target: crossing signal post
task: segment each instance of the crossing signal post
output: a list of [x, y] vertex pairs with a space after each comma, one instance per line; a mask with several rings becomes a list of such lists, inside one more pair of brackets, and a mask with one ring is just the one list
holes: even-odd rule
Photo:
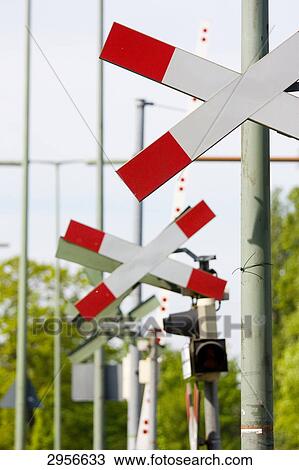
[[[228, 372], [228, 366], [225, 339], [218, 339], [215, 299], [209, 298], [200, 298], [190, 311], [177, 313], [171, 315], [163, 320], [164, 325], [164, 329], [167, 333], [190, 337], [189, 355], [191, 374], [184, 376], [184, 378], [188, 378], [192, 374], [196, 379], [204, 382], [204, 402], [206, 443], [208, 449], [220, 449], [221, 445], [220, 436], [218, 393], [218, 380], [221, 372]], [[211, 274], [217, 274], [214, 270], [210, 268], [209, 263], [215, 256], [198, 256], [186, 249], [179, 249], [186, 253], [199, 263], [200, 268]], [[187, 370], [186, 363], [189, 360], [184, 349], [184, 369]]]
[[163, 320], [164, 326], [164, 330], [168, 333], [188, 337], [190, 338], [189, 354], [190, 358], [192, 375], [200, 380], [214, 381], [218, 379], [219, 373], [228, 371], [228, 366], [225, 339], [219, 339], [216, 327], [216, 316], [215, 303], [214, 299], [199, 299], [197, 306], [188, 311], [172, 314]]
[[216, 317], [215, 300], [203, 298], [198, 300], [197, 306], [189, 311], [171, 315], [164, 320], [164, 328], [167, 333], [190, 337], [189, 353], [189, 357], [191, 365], [191, 375], [200, 381], [204, 381], [204, 401], [206, 445], [208, 449], [220, 449], [221, 445], [220, 438], [219, 410], [218, 397], [218, 380], [221, 372], [228, 372], [228, 366], [225, 339], [219, 339], [216, 327]]

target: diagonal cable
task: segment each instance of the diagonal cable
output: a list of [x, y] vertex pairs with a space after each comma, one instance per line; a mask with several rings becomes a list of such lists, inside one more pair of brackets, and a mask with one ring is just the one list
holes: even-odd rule
[[[53, 378], [48, 384], [46, 388], [45, 392], [42, 397], [39, 401], [40, 404], [42, 404], [48, 395], [56, 379], [60, 374], [65, 366], [67, 360], [65, 359], [60, 368]], [[35, 415], [38, 408], [35, 408], [32, 413], [31, 417], [30, 418], [27, 422], [28, 425], [30, 425]]]
[[107, 160], [109, 161], [115, 171], [115, 168], [112, 161], [107, 154], [104, 149], [102, 143], [98, 139], [92, 129], [87, 120], [81, 111], [79, 107], [65, 85], [52, 64], [48, 58], [46, 54], [32, 33], [28, 25], [25, 25], [26, 28], [29, 34], [37, 48], [50, 68], [52, 72], [58, 81], [65, 93], [73, 105], [81, 119], [89, 131], [95, 141], [102, 151]]

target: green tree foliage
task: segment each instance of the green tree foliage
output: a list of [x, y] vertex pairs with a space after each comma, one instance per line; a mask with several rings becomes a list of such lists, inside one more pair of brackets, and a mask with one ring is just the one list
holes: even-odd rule
[[[298, 366], [299, 362], [299, 351], [298, 332], [297, 334], [297, 340], [291, 340], [281, 352], [280, 357], [276, 359], [275, 364], [276, 383], [275, 418], [275, 428], [276, 448], [281, 449], [299, 449], [299, 431], [298, 408], [299, 374]], [[299, 316], [297, 312], [294, 316], [296, 318], [297, 333], [299, 325]]]
[[[274, 192], [272, 202], [272, 255], [274, 340], [273, 344], [274, 366], [275, 429], [276, 449], [299, 449], [299, 428], [297, 415], [299, 382], [299, 262], [299, 188], [295, 188], [284, 202], [280, 190]], [[42, 322], [53, 317], [54, 281], [54, 270], [52, 266], [30, 262], [29, 267], [30, 280], [28, 294], [28, 374], [36, 389], [39, 398], [43, 400], [43, 408], [36, 410], [33, 422], [28, 431], [28, 449], [51, 449], [53, 445], [53, 393], [52, 382], [53, 360], [53, 337], [40, 328]], [[181, 361], [179, 352], [167, 350], [163, 353], [160, 377], [158, 411], [158, 446], [162, 449], [188, 449], [188, 437], [185, 404], [185, 384], [181, 377]], [[16, 348], [16, 329], [18, 262], [16, 258], [0, 264], [0, 400], [15, 379]], [[70, 332], [65, 323], [62, 335], [62, 359], [63, 449], [84, 449], [92, 447], [92, 404], [73, 403], [70, 398], [70, 366], [66, 354], [80, 342], [77, 332]], [[240, 423], [240, 393], [238, 368], [235, 362], [231, 360], [229, 373], [222, 376], [219, 385], [219, 397], [221, 413], [222, 443], [224, 449], [238, 449], [240, 445], [239, 435]], [[106, 448], [121, 449], [126, 447], [126, 403], [107, 402], [106, 407]], [[64, 269], [61, 274], [62, 286], [62, 298], [66, 300], [79, 296], [88, 284], [83, 272], [71, 273]], [[0, 449], [13, 448], [14, 410], [0, 408]], [[119, 352], [108, 351], [108, 356], [120, 360]], [[61, 302], [61, 315], [65, 316], [65, 302]], [[204, 436], [203, 418], [199, 435]]]
[[[53, 360], [53, 336], [45, 331], [45, 321], [48, 328], [53, 328], [53, 324], [49, 323], [53, 317], [54, 281], [54, 268], [49, 265], [29, 262], [28, 317], [28, 375], [36, 390], [38, 396], [42, 401], [43, 407], [35, 410], [33, 419], [28, 427], [27, 449], [53, 449], [53, 387], [52, 382]], [[185, 384], [181, 377], [181, 361], [179, 352], [165, 351], [160, 380], [158, 419], [158, 443], [160, 449], [188, 449], [188, 437], [185, 404]], [[92, 403], [75, 403], [71, 401], [71, 367], [66, 355], [81, 341], [75, 329], [70, 327], [66, 320], [63, 324], [62, 336], [62, 449], [87, 449], [92, 447]], [[0, 298], [0, 398], [3, 397], [15, 379], [18, 260], [15, 258], [0, 265], [0, 281], [1, 285]], [[220, 388], [220, 404], [222, 411], [221, 417], [223, 428], [222, 436], [225, 448], [238, 448], [239, 392], [236, 367], [232, 364], [232, 372], [221, 379]], [[106, 424], [106, 448], [117, 449], [126, 449], [126, 403], [107, 402], [105, 406]], [[63, 268], [61, 272], [62, 297], [61, 308], [62, 316], [65, 320], [66, 301], [78, 297], [87, 284], [86, 278], [82, 272], [72, 274]], [[13, 448], [14, 430], [14, 409], [0, 409], [0, 431], [1, 435], [0, 448], [5, 449]], [[108, 357], [120, 360], [120, 353], [107, 348]]]
[[298, 270], [299, 248], [299, 188], [295, 188], [290, 193], [285, 204], [281, 199], [281, 190], [275, 190], [272, 200], [272, 258], [273, 266], [272, 270], [273, 274], [273, 309], [275, 317], [275, 326], [280, 325], [280, 322], [285, 320], [286, 316], [296, 310], [299, 302], [299, 283]]
[[[49, 265], [29, 262], [28, 316], [28, 375], [36, 390], [39, 398], [43, 402], [43, 407], [36, 410], [32, 421], [28, 428], [28, 442], [27, 447], [33, 449], [53, 449], [53, 432], [52, 428], [53, 416], [53, 334], [46, 333], [55, 326], [51, 321], [53, 317], [54, 281], [54, 268]], [[71, 401], [71, 369], [67, 354], [82, 341], [74, 327], [70, 327], [68, 321], [63, 321], [62, 343], [62, 449], [85, 449], [92, 448], [92, 403], [75, 403]], [[16, 353], [16, 324], [17, 302], [18, 260], [15, 258], [0, 265], [0, 397], [3, 397], [15, 379]], [[107, 448], [125, 448], [126, 442], [125, 432], [126, 426], [125, 403], [106, 402], [106, 415], [107, 427], [106, 444]], [[61, 309], [63, 319], [66, 320], [66, 301], [82, 295], [82, 291], [88, 284], [85, 275], [80, 271], [73, 274], [62, 268], [61, 273], [62, 296]], [[5, 449], [13, 448], [14, 432], [14, 410], [8, 409], [0, 409], [0, 448]]]
[[[54, 268], [49, 265], [29, 262], [28, 316], [28, 375], [34, 386], [38, 396], [42, 401], [43, 407], [35, 410], [33, 419], [28, 427], [27, 449], [53, 449], [53, 389], [52, 382], [53, 360], [53, 335], [47, 333], [44, 328], [44, 321], [49, 329], [54, 327], [49, 321], [53, 318], [54, 280]], [[159, 418], [158, 437], [159, 447], [163, 449], [188, 449], [188, 437], [185, 404], [185, 384], [181, 377], [181, 361], [179, 352], [165, 351], [160, 380]], [[66, 355], [81, 341], [75, 329], [63, 322], [62, 340], [62, 449], [87, 449], [92, 447], [92, 403], [75, 403], [71, 401], [71, 367]], [[16, 331], [18, 260], [15, 258], [0, 265], [0, 383], [0, 398], [3, 397], [15, 379], [16, 351]], [[238, 448], [238, 408], [239, 392], [236, 369], [233, 364], [232, 373], [222, 377], [220, 385], [220, 405], [223, 412], [221, 418], [223, 426], [222, 438], [226, 448]], [[115, 449], [126, 449], [126, 404], [122, 402], [107, 402], [105, 406], [106, 424], [106, 448]], [[66, 301], [78, 297], [87, 284], [86, 278], [82, 272], [71, 273], [63, 268], [61, 272], [62, 298], [61, 307], [62, 317], [65, 318]], [[0, 448], [5, 449], [13, 448], [14, 430], [14, 409], [0, 409]], [[107, 348], [106, 354], [111, 358], [120, 360], [120, 353]]]
[[189, 449], [187, 421], [186, 418], [185, 393], [185, 384], [182, 379], [181, 368], [181, 362], [180, 353], [168, 350], [163, 355], [163, 360], [161, 365], [159, 389], [158, 402], [158, 423], [157, 438], [158, 448], [165, 450], [180, 449]]
[[274, 191], [272, 202], [272, 250], [273, 300], [274, 338], [273, 345], [274, 369], [275, 426], [275, 446], [279, 449], [299, 449], [299, 424], [297, 416], [299, 387], [299, 287], [299, 188], [294, 188], [290, 193], [286, 201], [282, 201], [281, 190]]

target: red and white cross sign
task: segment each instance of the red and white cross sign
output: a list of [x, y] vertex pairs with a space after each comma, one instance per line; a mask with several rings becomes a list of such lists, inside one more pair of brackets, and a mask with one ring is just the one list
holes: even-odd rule
[[131, 29], [119, 24], [114, 23], [101, 53], [100, 58], [207, 102], [187, 116], [165, 134], [134, 157], [117, 171], [119, 175], [139, 200], [143, 199], [230, 133], [248, 119], [261, 124], [289, 136], [299, 139], [299, 100], [284, 91], [299, 78], [299, 31], [257, 62], [250, 66], [246, 72], [241, 74]]
[[[99, 265], [99, 270], [105, 272], [111, 272], [121, 264], [129, 261], [137, 252], [142, 250], [142, 247], [99, 230], [82, 224], [72, 220], [69, 225], [65, 237], [59, 241], [59, 246], [56, 257], [81, 264], [89, 268], [92, 263], [92, 269], [96, 270]], [[139, 281], [158, 287], [162, 284], [166, 289], [165, 282], [171, 291], [173, 287], [175, 292], [186, 289], [203, 296], [222, 300], [223, 298], [226, 281], [214, 276], [207, 272], [199, 269], [194, 269], [190, 266], [172, 259], [168, 258]], [[81, 248], [88, 250], [88, 256], [82, 255]], [[164, 299], [163, 306], [168, 299]], [[66, 242], [68, 247], [64, 246]], [[111, 266], [111, 260], [114, 266]]]
[[193, 290], [201, 294], [221, 300], [223, 296], [226, 281], [215, 277], [201, 270], [196, 269], [173, 260], [168, 259], [168, 255], [184, 243], [194, 234], [216, 216], [203, 201], [185, 212], [172, 223], [157, 237], [145, 247], [140, 247], [100, 231], [72, 221], [63, 240], [70, 242], [98, 253], [110, 258], [124, 263], [114, 270], [112, 274], [75, 305], [80, 315], [87, 319], [91, 319], [102, 312], [118, 298], [126, 292], [132, 289], [146, 274], [150, 273], [157, 277]]

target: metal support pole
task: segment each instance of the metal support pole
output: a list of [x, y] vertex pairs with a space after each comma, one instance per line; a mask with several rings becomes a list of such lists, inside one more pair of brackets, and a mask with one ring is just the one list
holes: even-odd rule
[[[146, 106], [153, 106], [154, 104], [153, 102], [147, 101], [144, 99], [136, 99], [137, 111], [137, 146], [136, 153], [140, 152], [144, 147], [145, 125], [145, 110]], [[136, 230], [136, 241], [139, 245], [143, 245], [143, 202], [137, 202]], [[140, 304], [142, 298], [142, 294], [141, 285], [137, 288], [138, 296], [138, 300]]]
[[[58, 334], [54, 335], [54, 449], [61, 449], [61, 371], [61, 338], [60, 327], [61, 323], [60, 300], [61, 295], [60, 274], [60, 262], [58, 258], [56, 258], [55, 267], [55, 304], [54, 317], [58, 325]], [[60, 233], [60, 164], [58, 163], [54, 165], [55, 173], [55, 239], [58, 240]]]
[[[129, 346], [130, 387], [130, 392], [128, 402], [127, 436], [127, 450], [133, 450], [136, 448], [136, 442], [139, 422], [140, 400], [139, 368], [139, 352], [135, 343]], [[145, 100], [141, 99], [137, 101], [137, 152], [143, 149], [144, 143], [144, 118]], [[142, 245], [143, 225], [143, 204], [136, 202], [136, 216], [135, 220], [136, 234], [134, 238], [137, 244]], [[141, 286], [138, 286], [136, 290], [136, 306], [141, 302], [142, 296]]]
[[152, 339], [150, 355], [150, 401], [149, 424], [149, 430], [150, 450], [156, 450], [157, 440], [157, 397], [158, 375], [158, 353], [156, 341], [156, 335]]
[[205, 430], [207, 446], [208, 450], [217, 450], [221, 449], [220, 432], [219, 412], [218, 391], [218, 381], [209, 382], [205, 381], [204, 384], [204, 402], [205, 424]]
[[95, 380], [94, 385], [94, 396], [93, 419], [93, 448], [99, 450], [103, 449], [104, 445], [104, 435], [103, 431], [104, 423], [104, 353], [103, 348], [99, 348], [94, 354], [94, 376]]
[[30, 0], [25, 0], [25, 69], [24, 108], [23, 151], [22, 173], [23, 171], [22, 192], [22, 210], [21, 233], [21, 249], [19, 263], [18, 307], [17, 318], [17, 348], [16, 371], [16, 392], [15, 415], [15, 449], [24, 449], [26, 444], [26, 369], [27, 337], [27, 307], [28, 245], [28, 201], [29, 179], [28, 163], [29, 159], [29, 135], [30, 101], [30, 37], [29, 33], [31, 16], [31, 8]]
[[[144, 145], [144, 135], [145, 113], [145, 107], [148, 103], [143, 99], [136, 99], [137, 109], [137, 153], [143, 149]], [[143, 242], [143, 201], [137, 203], [136, 232], [136, 242], [141, 246]], [[141, 285], [137, 288], [138, 296], [138, 302], [140, 303], [142, 299]]]
[[[94, 353], [94, 396], [93, 419], [93, 449], [103, 449], [104, 445], [104, 358], [104, 352], [102, 347]], [[96, 209], [97, 225], [99, 229], [103, 229], [103, 216], [104, 176], [103, 172], [104, 168], [103, 159], [103, 121], [104, 107], [103, 66], [103, 61], [99, 61], [98, 66], [98, 143], [97, 174]], [[99, 18], [98, 22], [99, 26], [98, 36], [99, 40], [99, 50], [101, 50], [103, 45], [104, 10], [104, 0], [99, 0]]]
[[[247, 121], [242, 127], [241, 200], [241, 265], [256, 265], [249, 270], [255, 274], [242, 273], [241, 292], [242, 340], [241, 349], [241, 423], [242, 449], [273, 449], [272, 348], [271, 280], [270, 213], [270, 176], [269, 153], [269, 131], [261, 126]], [[268, 52], [268, 0], [242, 0], [242, 67], [243, 73], [254, 62], [258, 60]], [[245, 319], [251, 317], [251, 334], [245, 331]]]
[[[219, 413], [218, 390], [218, 386], [217, 375], [213, 381], [204, 381], [204, 405], [205, 427], [205, 431], [207, 446], [208, 450], [217, 450], [221, 449], [220, 428]], [[204, 298], [198, 300], [197, 307], [198, 305], [198, 316], [200, 327], [200, 339], [209, 339], [218, 338], [215, 303], [215, 299]], [[201, 261], [200, 264], [200, 269], [209, 269], [209, 262]], [[203, 263], [207, 263], [205, 268]]]
[[[141, 404], [141, 399], [139, 379], [139, 353], [136, 344], [131, 344], [129, 348], [130, 386], [130, 393], [128, 401], [127, 444], [128, 451], [136, 448], [136, 441], [137, 437]], [[153, 104], [143, 99], [137, 99], [137, 152], [141, 151], [144, 146], [144, 134], [145, 112], [145, 106]], [[142, 245], [143, 241], [143, 203], [136, 202], [136, 215], [135, 222], [136, 232], [135, 239], [137, 244]], [[136, 288], [136, 307], [142, 300], [142, 290], [141, 285]]]

